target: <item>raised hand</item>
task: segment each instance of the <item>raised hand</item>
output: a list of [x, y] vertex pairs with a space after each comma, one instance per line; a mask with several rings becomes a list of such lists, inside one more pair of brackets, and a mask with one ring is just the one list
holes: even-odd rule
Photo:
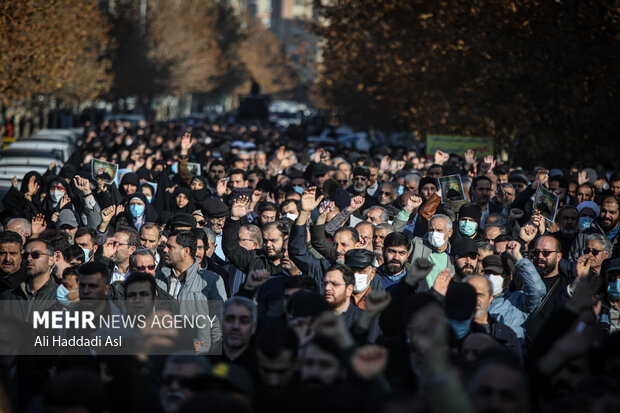
[[360, 196], [354, 196], [356, 197], [352, 197], [350, 203], [349, 207], [347, 207], [347, 210], [352, 213], [353, 212], [359, 209], [364, 203], [364, 197]]
[[410, 271], [407, 271], [405, 282], [411, 286], [415, 286], [421, 279], [425, 278], [434, 266], [434, 264], [429, 260], [425, 258], [418, 258], [414, 260], [411, 266]]
[[103, 192], [107, 191], [107, 185], [104, 180], [100, 179], [98, 179], [97, 182], [97, 186], [98, 192]]
[[578, 184], [580, 185], [587, 182], [588, 180], [587, 173], [585, 170], [578, 172]]
[[379, 170], [386, 171], [389, 169], [391, 160], [389, 156], [386, 155], [382, 157]]
[[527, 244], [528, 244], [535, 238], [537, 231], [537, 227], [532, 224], [527, 224], [520, 228], [519, 234], [519, 238], [525, 242]]
[[322, 148], [317, 148], [315, 151], [314, 155], [313, 160], [315, 163], [320, 163], [322, 159], [322, 157], [325, 152], [326, 151]]
[[228, 182], [229, 179], [227, 178], [223, 178], [219, 180], [216, 186], [216, 191], [217, 195], [221, 197], [222, 196], [226, 193]]
[[523, 258], [523, 257], [520, 251], [521, 247], [520, 243], [516, 241], [509, 241], [506, 247], [506, 253], [510, 259], [514, 261], [515, 262], [517, 262]]
[[172, 194], [176, 190], [177, 184], [176, 184], [172, 186], [167, 188], [166, 189], [165, 191], [170, 193]]
[[107, 223], [109, 223], [114, 216], [115, 214], [115, 207], [116, 206], [112, 205], [111, 206], [104, 208], [101, 212], [102, 222]]
[[38, 238], [38, 237], [47, 227], [47, 223], [46, 223], [44, 214], [39, 214], [35, 216], [34, 216], [31, 221], [32, 231], [32, 238]]
[[508, 219], [514, 221], [515, 221], [523, 217], [524, 212], [521, 209], [517, 208], [512, 208], [510, 211]]
[[245, 282], [245, 288], [250, 290], [254, 290], [258, 288], [262, 285], [269, 279], [270, 273], [265, 269], [259, 269], [255, 270], [252, 270], [248, 275]]
[[406, 199], [405, 204], [403, 209], [411, 214], [413, 211], [417, 211], [420, 206], [421, 206], [423, 202], [422, 198], [419, 195], [413, 194]]
[[323, 199], [323, 194], [317, 200], [316, 195], [317, 187], [313, 186], [305, 190], [302, 196], [301, 201], [301, 205], [302, 211], [310, 212], [317, 208]]
[[15, 175], [11, 180], [11, 182], [12, 186], [16, 189], [18, 189], [18, 179]]
[[144, 166], [146, 162], [144, 158], [140, 158], [136, 160], [134, 164], [133, 171], [136, 172]]
[[231, 218], [236, 220], [242, 217], [247, 215], [248, 211], [249, 202], [249, 198], [244, 195], [233, 200], [231, 211]]
[[471, 149], [470, 149], [466, 151], [465, 150], [464, 157], [466, 165], [472, 165], [474, 164], [476, 159], [475, 156], [475, 150]]
[[549, 172], [548, 170], [542, 169], [537, 172], [537, 174], [536, 178], [532, 186], [535, 190], [537, 188], [538, 184], [542, 184], [545, 188], [548, 188]]
[[185, 156], [189, 153], [189, 149], [193, 146], [193, 143], [191, 139], [191, 134], [187, 131], [183, 136], [181, 140], [181, 150], [180, 154]]
[[583, 255], [578, 258], [576, 265], [576, 274], [577, 280], [587, 278], [590, 273], [591, 263], [588, 255]]
[[452, 279], [454, 274], [451, 273], [449, 268], [446, 268], [440, 272], [437, 277], [433, 285], [433, 289], [437, 291], [440, 295], [445, 296], [447, 292], [448, 287]]
[[59, 208], [61, 209], [65, 207], [71, 201], [70, 197], [66, 194], [60, 199], [59, 204]]
[[52, 215], [51, 220], [54, 224], [55, 223], [58, 221], [59, 217], [59, 212], [55, 212]]
[[441, 165], [442, 165], [449, 160], [450, 156], [449, 154], [444, 152], [440, 150], [436, 150], [434, 156], [434, 163]]
[[373, 317], [378, 315], [384, 311], [389, 305], [391, 301], [391, 296], [385, 289], [380, 291], [371, 291], [366, 298], [365, 302], [366, 306], [365, 310], [369, 315]]
[[89, 193], [91, 192], [90, 188], [90, 184], [88, 180], [79, 176], [75, 176], [74, 179], [74, 184], [76, 188], [84, 194], [85, 193]]
[[333, 210], [335, 206], [335, 203], [332, 201], [324, 201], [320, 204], [319, 208], [319, 212], [322, 216], [322, 214], [326, 214]]
[[48, 167], [49, 172], [50, 171], [54, 171], [56, 166], [55, 162], [51, 162]]
[[120, 215], [121, 213], [125, 211], [125, 206], [123, 205], [118, 205], [116, 208], [116, 215]]
[[338, 344], [340, 348], [346, 348], [355, 343], [354, 339], [345, 324], [343, 318], [338, 316], [333, 311], [326, 311], [319, 314], [316, 318], [313, 324], [313, 328], [315, 332], [333, 340]]
[[351, 358], [351, 366], [354, 372], [361, 378], [365, 380], [369, 380], [381, 374], [386, 368], [388, 360], [388, 350], [382, 346], [374, 344], [366, 344], [356, 349]]
[[496, 164], [496, 162], [494, 159], [493, 155], [488, 155], [484, 157], [484, 161], [488, 166], [488, 170], [491, 171], [495, 168]]

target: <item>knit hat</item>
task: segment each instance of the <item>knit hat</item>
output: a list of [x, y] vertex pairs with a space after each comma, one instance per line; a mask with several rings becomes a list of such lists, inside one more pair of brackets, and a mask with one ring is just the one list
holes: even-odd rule
[[479, 227], [480, 223], [482, 212], [480, 208], [477, 204], [473, 203], [468, 203], [464, 205], [459, 209], [459, 219], [465, 217], [470, 218], [476, 221]]

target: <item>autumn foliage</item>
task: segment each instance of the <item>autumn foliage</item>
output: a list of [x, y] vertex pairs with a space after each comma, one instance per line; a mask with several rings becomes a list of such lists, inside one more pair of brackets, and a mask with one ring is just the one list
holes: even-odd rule
[[109, 88], [110, 78], [107, 72], [109, 62], [103, 58], [108, 42], [107, 31], [109, 26], [100, 11], [96, 0], [64, 0], [60, 1], [40, 0], [2, 0], [0, 4], [0, 102], [8, 105], [37, 95], [52, 96], [69, 103], [93, 99]]
[[337, 108], [342, 118], [359, 126], [373, 126], [388, 130], [413, 130], [423, 135], [431, 132], [494, 136], [497, 144], [515, 152], [519, 161], [529, 163], [551, 156], [567, 162], [587, 152], [598, 160], [611, 160], [618, 152], [618, 123], [615, 112], [619, 104], [620, 76], [617, 63], [619, 46], [620, 7], [615, 0], [580, 1], [508, 0], [341, 0], [324, 2], [318, 9], [322, 21], [315, 29], [325, 40], [320, 88], [330, 103]]

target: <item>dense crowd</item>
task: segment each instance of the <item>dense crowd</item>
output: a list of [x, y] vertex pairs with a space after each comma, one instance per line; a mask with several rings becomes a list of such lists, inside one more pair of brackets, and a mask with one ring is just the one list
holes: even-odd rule
[[[88, 300], [110, 303], [96, 308], [99, 313], [183, 314], [194, 301], [221, 302], [214, 326], [191, 332], [192, 350], [164, 355], [115, 356], [92, 351], [84, 355], [25, 356], [5, 351], [0, 357], [0, 408], [4, 411], [97, 412], [153, 411], [174, 412], [380, 411], [445, 412], [620, 412], [620, 258], [618, 249], [620, 174], [577, 162], [566, 170], [549, 165], [528, 169], [468, 150], [461, 156], [440, 151], [426, 155], [401, 147], [375, 146], [368, 153], [307, 143], [310, 129], [290, 128], [285, 131], [262, 124], [113, 123], [87, 124], [71, 158], [60, 168], [52, 163], [45, 174], [27, 173], [2, 199], [0, 246], [0, 298], [25, 302], [30, 309], [51, 301], [66, 313]], [[459, 175], [466, 199], [455, 201], [442, 194], [439, 177]], [[559, 206], [539, 210], [534, 207], [539, 185], [557, 196]], [[91, 168], [92, 159], [118, 164], [119, 179]], [[10, 339], [5, 322], [1, 341]]]

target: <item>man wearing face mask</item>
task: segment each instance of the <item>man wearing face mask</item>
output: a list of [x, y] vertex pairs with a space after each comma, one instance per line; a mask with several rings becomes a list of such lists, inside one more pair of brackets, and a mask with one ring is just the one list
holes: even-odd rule
[[85, 257], [85, 262], [89, 262], [95, 254], [98, 248], [96, 241], [96, 234], [94, 230], [88, 227], [80, 227], [75, 234], [75, 240], [74, 244], [78, 245], [83, 250]]
[[[492, 277], [499, 277], [500, 281], [500, 286], [503, 282], [503, 277], [495, 274], [502, 272], [502, 267], [496, 263], [491, 264], [487, 263], [486, 270], [491, 272], [487, 275], [483, 276], [479, 275], [472, 275], [467, 277], [464, 281], [471, 285], [476, 291], [476, 306], [473, 320], [471, 328], [471, 332], [479, 332], [487, 334], [493, 337], [499, 342], [519, 354], [521, 354], [521, 345], [514, 331], [504, 324], [498, 321], [489, 314], [488, 309], [492, 302], [498, 286], [497, 281]], [[498, 256], [489, 256], [499, 258], [501, 263], [501, 258]]]
[[385, 289], [384, 284], [380, 276], [376, 275], [376, 268], [373, 267], [374, 253], [365, 249], [353, 249], [345, 252], [345, 265], [351, 269], [354, 273], [355, 278], [352, 299], [356, 306], [362, 309], [366, 309], [366, 298], [371, 291], [379, 291]]
[[439, 273], [446, 268], [449, 268], [451, 273], [454, 273], [455, 269], [449, 255], [451, 249], [449, 240], [453, 233], [452, 222], [448, 216], [441, 214], [436, 214], [429, 219], [428, 232], [424, 238], [416, 237], [413, 241], [413, 261], [417, 258], [425, 258], [431, 261], [434, 265], [424, 280], [421, 281], [417, 291], [428, 291], [434, 284]]
[[458, 230], [454, 235], [455, 238], [465, 237], [474, 240], [480, 240], [480, 223], [482, 212], [479, 206], [473, 203], [469, 203], [462, 206], [459, 211]]

